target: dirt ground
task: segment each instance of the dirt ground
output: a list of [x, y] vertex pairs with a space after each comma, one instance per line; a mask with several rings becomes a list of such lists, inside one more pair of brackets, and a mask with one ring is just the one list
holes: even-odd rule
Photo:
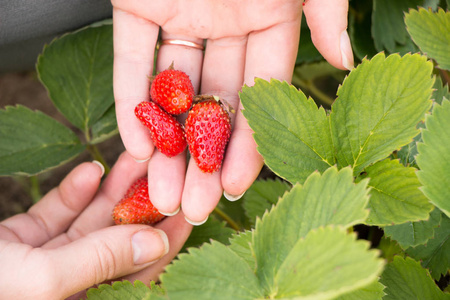
[[[70, 127], [69, 123], [63, 117], [56, 109], [49, 98], [46, 90], [36, 77], [36, 73], [32, 71], [28, 72], [3, 74], [0, 75], [0, 109], [8, 105], [15, 105], [20, 104], [34, 110], [39, 110], [54, 118]], [[32, 198], [28, 191], [30, 180], [25, 177], [0, 177], [0, 221], [17, 213], [25, 212], [33, 203]], [[84, 161], [91, 161], [92, 159], [87, 152], [72, 161], [64, 165], [42, 174], [38, 176], [40, 182], [42, 195], [57, 185], [72, 168]], [[118, 135], [99, 145], [99, 149], [103, 154], [107, 162], [112, 165], [124, 148], [119, 136]]]

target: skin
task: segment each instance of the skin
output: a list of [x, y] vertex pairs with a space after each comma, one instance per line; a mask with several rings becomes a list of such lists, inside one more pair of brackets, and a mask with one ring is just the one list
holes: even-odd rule
[[[333, 66], [342, 69], [350, 69], [353, 64], [351, 48], [346, 33], [348, 0], [308, 0], [303, 7], [301, 0], [218, 1], [204, 0], [113, 0], [114, 12], [114, 89], [118, 126], [127, 152], [122, 155], [100, 188], [102, 169], [96, 163], [83, 163], [68, 174], [58, 187], [52, 190], [26, 213], [17, 215], [0, 223], [0, 289], [5, 299], [80, 299], [88, 287], [115, 279], [140, 280], [144, 282], [155, 279], [178, 253], [193, 228], [184, 218], [195, 224], [202, 223], [217, 204], [224, 190], [227, 195], [241, 195], [254, 182], [264, 162], [256, 150], [251, 130], [242, 114], [238, 94], [243, 84], [252, 86], [255, 77], [290, 81], [298, 49], [301, 15], [303, 8], [316, 47]], [[185, 71], [190, 77], [198, 93], [216, 95], [227, 100], [237, 111], [232, 117], [233, 131], [221, 171], [213, 174], [203, 174], [191, 160], [187, 166], [185, 153], [169, 159], [154, 149], [149, 134], [134, 116], [134, 107], [143, 100], [148, 100], [149, 77], [153, 72], [154, 52], [160, 28], [163, 39], [180, 39], [201, 43], [206, 40], [206, 52], [182, 46], [165, 45], [160, 48], [155, 71], [162, 71], [174, 62], [176, 68]], [[148, 172], [150, 196], [156, 207], [167, 214], [172, 214], [182, 207], [182, 212], [159, 223], [155, 226], [135, 225], [113, 226], [110, 211], [134, 180]]]
[[[68, 174], [58, 187], [54, 188], [27, 212], [7, 219], [0, 223], [0, 263], [2, 267], [0, 274], [0, 289], [4, 299], [80, 299], [88, 287], [114, 279], [140, 280], [144, 282], [155, 280], [163, 269], [178, 253], [191, 231], [192, 226], [186, 222], [181, 214], [174, 217], [167, 218], [153, 227], [145, 225], [129, 225], [113, 226], [111, 215], [112, 209], [134, 180], [146, 174], [146, 166], [135, 162], [130, 155], [126, 153], [121, 156], [100, 188], [99, 187], [102, 171], [98, 164], [86, 162], [78, 166]], [[141, 241], [141, 255], [134, 261], [133, 241]], [[164, 235], [168, 240], [168, 245], [165, 241]]]
[[[156, 207], [165, 214], [172, 215], [181, 208], [188, 221], [195, 225], [203, 223], [217, 204], [223, 192], [236, 199], [246, 191], [256, 178], [262, 168], [263, 160], [257, 151], [251, 130], [242, 114], [238, 93], [244, 84], [252, 86], [255, 77], [266, 79], [274, 78], [290, 82], [298, 49], [301, 18], [303, 8], [316, 47], [331, 64], [340, 69], [350, 69], [353, 64], [353, 56], [346, 31], [347, 23], [348, 0], [307, 0], [304, 6], [300, 0], [270, 0], [248, 1], [226, 0], [221, 1], [199, 0], [190, 1], [172, 0], [113, 0], [114, 48], [114, 90], [119, 131], [127, 151], [137, 160], [148, 164], [150, 194]], [[133, 114], [134, 107], [141, 101], [148, 100], [149, 76], [153, 71], [153, 61], [159, 30], [163, 39], [181, 39], [201, 44], [206, 41], [206, 51], [175, 45], [162, 45], [158, 53], [155, 72], [164, 71], [173, 61], [175, 68], [186, 72], [190, 77], [197, 93], [217, 95], [231, 104], [237, 113], [232, 115], [233, 131], [221, 170], [213, 174], [202, 173], [192, 160], [186, 163], [186, 152], [169, 159], [156, 150], [147, 131], [139, 122]]]

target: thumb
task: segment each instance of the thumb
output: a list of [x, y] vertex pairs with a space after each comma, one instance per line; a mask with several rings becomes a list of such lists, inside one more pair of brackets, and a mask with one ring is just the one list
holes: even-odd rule
[[325, 59], [336, 68], [352, 70], [354, 63], [354, 59], [349, 37], [347, 32], [348, 6], [348, 0], [307, 0], [303, 8], [307, 23], [311, 31], [311, 38], [315, 46]]
[[49, 255], [56, 269], [54, 274], [60, 279], [59, 286], [65, 298], [75, 293], [88, 288], [95, 284], [136, 272], [146, 267], [156, 261], [167, 253], [169, 248], [167, 235], [163, 231], [144, 225], [120, 225], [106, 228], [92, 233], [65, 246], [50, 251]]

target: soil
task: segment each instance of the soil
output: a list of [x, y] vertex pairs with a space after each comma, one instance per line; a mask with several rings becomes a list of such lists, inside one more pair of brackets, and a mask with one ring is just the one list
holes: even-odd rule
[[[52, 117], [71, 128], [77, 133], [75, 128], [69, 124], [53, 105], [44, 87], [39, 81], [34, 71], [28, 72], [16, 73], [0, 74], [0, 109], [8, 105], [14, 105], [21, 104], [31, 109], [41, 111]], [[26, 212], [33, 203], [33, 198], [29, 192], [30, 182], [30, 178], [24, 177], [0, 177], [0, 220], [22, 212]], [[57, 186], [67, 173], [80, 163], [86, 161], [93, 161], [89, 154], [86, 152], [68, 163], [37, 176], [40, 186], [42, 195], [44, 195], [51, 189]], [[124, 150], [122, 142], [118, 135], [99, 145], [100, 150], [109, 165], [113, 165], [117, 158]]]

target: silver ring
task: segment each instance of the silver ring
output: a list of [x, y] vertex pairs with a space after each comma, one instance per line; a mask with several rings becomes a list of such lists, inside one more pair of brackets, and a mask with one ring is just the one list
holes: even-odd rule
[[159, 44], [162, 45], [176, 45], [185, 46], [191, 48], [202, 50], [204, 50], [204, 46], [201, 44], [194, 43], [194, 42], [176, 39], [168, 39], [164, 40], [161, 40]]

